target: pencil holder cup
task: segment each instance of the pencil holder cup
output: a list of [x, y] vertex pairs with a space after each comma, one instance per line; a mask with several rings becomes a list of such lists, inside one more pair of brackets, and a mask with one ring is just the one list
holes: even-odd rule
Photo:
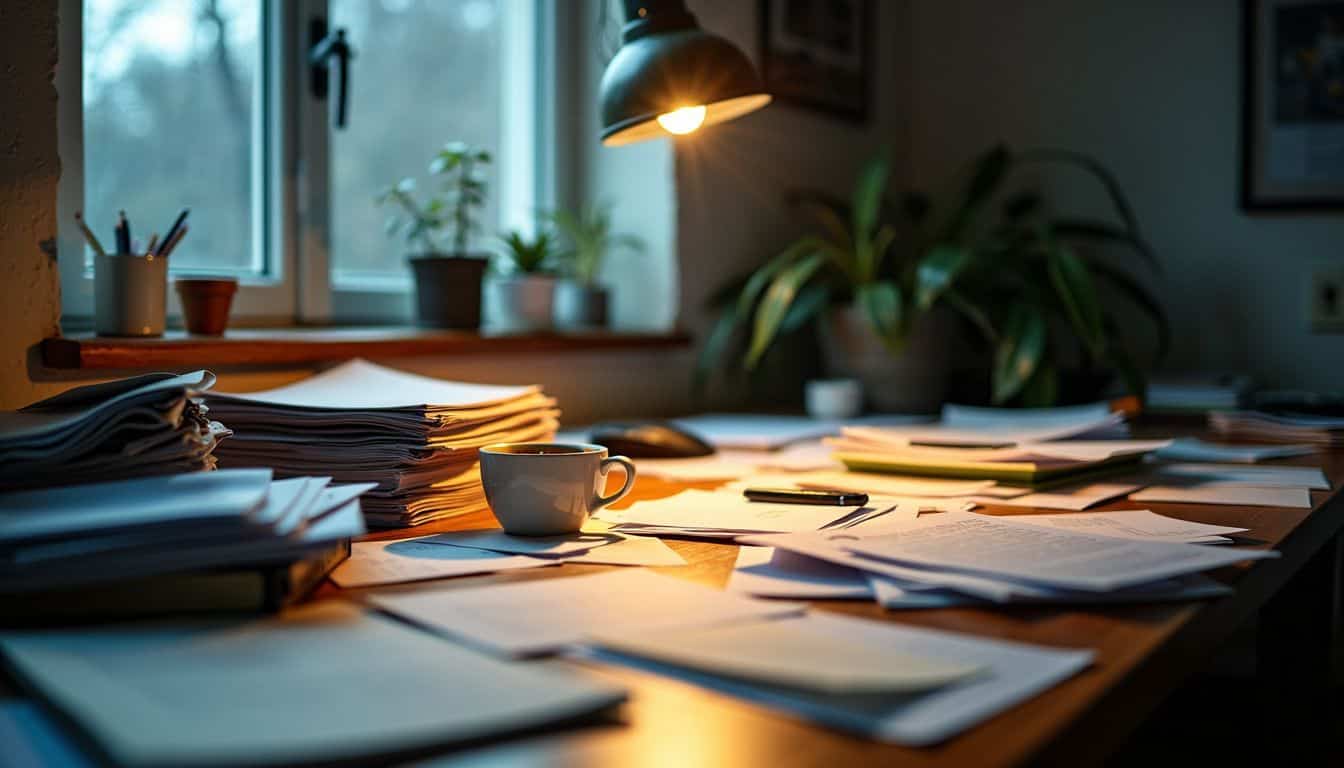
[[95, 279], [95, 330], [99, 336], [161, 336], [165, 328], [168, 262], [166, 258], [126, 254], [95, 255], [94, 267]]

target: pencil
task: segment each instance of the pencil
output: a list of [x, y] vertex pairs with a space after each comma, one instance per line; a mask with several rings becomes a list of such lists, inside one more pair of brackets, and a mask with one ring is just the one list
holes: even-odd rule
[[155, 247], [157, 243], [159, 235], [157, 233], [153, 233], [146, 248], [146, 254], [151, 256], [155, 255]]
[[178, 243], [182, 240], [189, 229], [189, 226], [183, 225], [174, 236], [173, 239], [165, 243], [160, 249], [159, 257], [167, 258], [176, 247]]
[[106, 256], [106, 252], [94, 234], [85, 223], [80, 212], [75, 212], [74, 217], [78, 224], [85, 239], [98, 255], [102, 256]]
[[164, 236], [161, 246], [161, 251], [170, 242], [174, 239], [179, 228], [182, 227], [189, 213], [189, 208], [184, 208], [175, 220], [170, 228]]
[[116, 234], [116, 246], [119, 254], [129, 254], [131, 248], [130, 244], [129, 227], [124, 210], [119, 211], [118, 221], [115, 230]]

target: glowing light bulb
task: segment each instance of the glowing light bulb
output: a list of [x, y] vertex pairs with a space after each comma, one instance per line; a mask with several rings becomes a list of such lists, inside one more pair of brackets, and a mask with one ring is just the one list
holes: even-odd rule
[[706, 113], [706, 106], [699, 106], [683, 107], [657, 116], [657, 122], [669, 133], [680, 135], [688, 134], [696, 130], [703, 123]]

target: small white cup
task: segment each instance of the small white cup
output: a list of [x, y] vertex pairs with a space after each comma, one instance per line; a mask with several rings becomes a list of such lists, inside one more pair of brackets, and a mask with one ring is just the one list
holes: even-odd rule
[[[632, 487], [636, 476], [635, 466], [631, 460], [623, 456], [608, 457], [606, 447], [588, 444], [528, 443], [497, 443], [480, 449], [481, 475], [488, 502], [500, 525], [510, 534], [529, 536], [551, 536], [577, 532], [593, 512], [624, 497]], [[601, 495], [608, 472], [613, 465], [623, 466], [626, 476], [624, 484], [616, 493], [606, 496]]]
[[857, 379], [820, 379], [807, 381], [805, 388], [805, 401], [807, 413], [814, 419], [835, 420], [854, 418], [862, 412], [862, 387]]

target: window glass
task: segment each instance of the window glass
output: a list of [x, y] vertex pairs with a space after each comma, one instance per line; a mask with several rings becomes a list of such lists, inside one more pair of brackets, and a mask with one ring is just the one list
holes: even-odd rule
[[127, 211], [134, 238], [144, 247], [152, 234], [164, 235], [183, 206], [191, 209], [189, 234], [170, 258], [174, 270], [243, 274], [265, 272], [259, 236], [258, 176], [253, 169], [260, 166], [259, 99], [261, 0], [83, 0], [83, 74], [85, 182], [84, 209], [88, 222], [106, 248], [113, 249], [112, 230], [119, 209]]
[[[332, 28], [345, 28], [356, 58], [352, 64], [347, 127], [331, 133], [331, 253], [334, 279], [348, 286], [362, 278], [406, 277], [408, 247], [402, 238], [387, 235], [384, 223], [393, 212], [374, 203], [378, 192], [406, 177], [416, 177], [419, 199], [442, 192], [442, 180], [427, 173], [432, 155], [448, 141], [463, 141], [498, 153], [501, 133], [500, 84], [501, 0], [331, 0], [329, 17]], [[474, 240], [477, 251], [487, 245], [498, 229], [498, 160], [485, 169], [490, 201], [479, 216], [480, 230]]]

